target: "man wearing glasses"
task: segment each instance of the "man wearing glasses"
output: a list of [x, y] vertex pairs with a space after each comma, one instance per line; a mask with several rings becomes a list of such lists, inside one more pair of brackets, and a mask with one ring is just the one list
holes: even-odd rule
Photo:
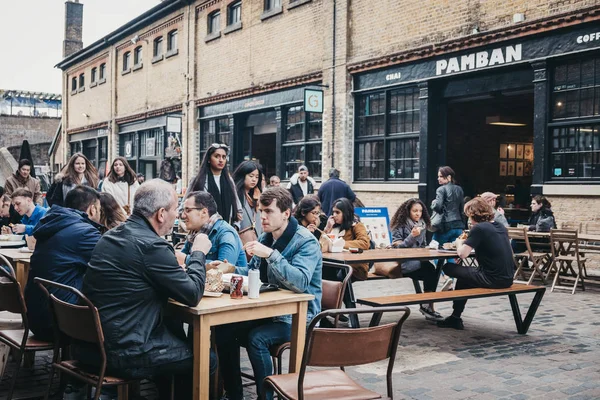
[[202, 233], [207, 234], [212, 244], [210, 251], [206, 254], [206, 262], [209, 263], [215, 261], [226, 261], [236, 266], [243, 267], [247, 266], [247, 261], [243, 246], [239, 236], [233, 227], [223, 220], [221, 216], [217, 211], [217, 205], [211, 194], [207, 192], [196, 191], [189, 193], [183, 205], [181, 217], [187, 228], [191, 233], [188, 237], [185, 245], [181, 252], [187, 257], [190, 252], [194, 239], [197, 233]]

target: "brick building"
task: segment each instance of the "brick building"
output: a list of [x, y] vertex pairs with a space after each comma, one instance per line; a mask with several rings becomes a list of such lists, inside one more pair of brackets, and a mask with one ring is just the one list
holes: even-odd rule
[[[437, 165], [452, 165], [468, 196], [490, 190], [504, 194], [511, 203], [517, 181], [533, 194], [542, 193], [551, 197], [559, 221], [600, 219], [600, 212], [580, 216], [582, 206], [598, 211], [600, 200], [600, 0], [543, 1], [539, 0], [434, 2], [385, 0], [231, 0], [167, 0], [100, 40], [67, 56], [57, 66], [63, 70], [63, 152], [84, 151], [101, 167], [116, 155], [124, 155], [138, 171], [154, 177], [163, 158], [174, 159], [186, 183], [196, 172], [203, 152], [213, 142], [224, 142], [232, 146], [231, 164], [253, 157], [262, 162], [267, 175], [278, 174], [285, 181], [301, 163], [307, 164], [313, 177], [324, 177], [329, 167], [336, 165], [366, 205], [395, 207], [407, 198], [417, 196], [429, 202], [436, 190]], [[304, 113], [305, 88], [324, 89], [324, 113]]]

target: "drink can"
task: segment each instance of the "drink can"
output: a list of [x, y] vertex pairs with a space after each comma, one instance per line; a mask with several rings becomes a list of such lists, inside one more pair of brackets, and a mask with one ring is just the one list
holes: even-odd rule
[[234, 275], [231, 277], [230, 286], [230, 297], [234, 299], [241, 299], [243, 296], [243, 277], [238, 275]]

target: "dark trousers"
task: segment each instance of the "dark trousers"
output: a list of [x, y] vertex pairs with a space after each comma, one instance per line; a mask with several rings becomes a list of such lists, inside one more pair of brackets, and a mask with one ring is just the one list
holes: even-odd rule
[[[512, 286], [512, 280], [502, 281], [494, 281], [484, 274], [481, 268], [467, 267], [466, 266], [449, 263], [443, 267], [444, 272], [449, 276], [457, 279], [455, 287], [455, 290], [474, 288], [506, 288]], [[467, 300], [458, 300], [453, 302], [453, 311], [452, 315], [459, 318], [464, 310]]]
[[[281, 344], [291, 340], [291, 325], [284, 322], [275, 322], [271, 318], [217, 326], [216, 331], [217, 350], [219, 358], [219, 370], [223, 377], [224, 387], [230, 400], [243, 400], [243, 390], [240, 365], [240, 346], [246, 347], [252, 366], [255, 380], [257, 384], [257, 393], [259, 397], [263, 390], [263, 379], [273, 373], [273, 366], [269, 350], [271, 346]], [[264, 394], [267, 400], [273, 399], [273, 393], [270, 391]]]
[[438, 275], [435, 268], [431, 262], [423, 260], [419, 269], [408, 273], [403, 273], [403, 277], [410, 278], [416, 280], [423, 281], [423, 287], [425, 292], [435, 292], [437, 288], [438, 279]]

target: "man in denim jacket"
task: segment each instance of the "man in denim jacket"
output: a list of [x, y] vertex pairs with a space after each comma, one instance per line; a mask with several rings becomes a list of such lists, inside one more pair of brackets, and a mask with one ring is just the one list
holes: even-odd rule
[[[186, 225], [187, 230], [191, 232], [206, 233], [212, 244], [210, 251], [206, 256], [206, 261], [207, 265], [213, 263], [219, 264], [224, 260], [236, 266], [246, 267], [247, 263], [246, 255], [242, 247], [243, 246], [239, 236], [235, 229], [223, 219], [217, 211], [217, 205], [213, 197], [209, 192], [197, 191], [188, 194], [181, 211], [181, 219]], [[188, 259], [191, 247], [196, 234], [188, 235], [186, 242], [181, 252], [185, 257], [185, 261]], [[184, 260], [177, 253], [178, 259], [180, 263]]]
[[[280, 187], [272, 187], [263, 192], [259, 201], [259, 209], [261, 213], [261, 221], [264, 232], [258, 241], [249, 242], [244, 247], [247, 253], [252, 256], [248, 267], [237, 267], [234, 271], [238, 274], [247, 275], [249, 269], [260, 269], [261, 282], [267, 282], [297, 293], [307, 293], [316, 296], [308, 305], [307, 324], [320, 312], [321, 307], [322, 255], [319, 244], [312, 233], [302, 226], [291, 216], [292, 198], [288, 191]], [[263, 390], [262, 385], [264, 378], [272, 373], [273, 369], [269, 347], [291, 341], [291, 315], [227, 325], [218, 328], [216, 337], [221, 370], [228, 400], [243, 400], [243, 391], [240, 367], [240, 345], [246, 347], [252, 366], [259, 396]], [[272, 399], [273, 393], [266, 393], [266, 399]]]

